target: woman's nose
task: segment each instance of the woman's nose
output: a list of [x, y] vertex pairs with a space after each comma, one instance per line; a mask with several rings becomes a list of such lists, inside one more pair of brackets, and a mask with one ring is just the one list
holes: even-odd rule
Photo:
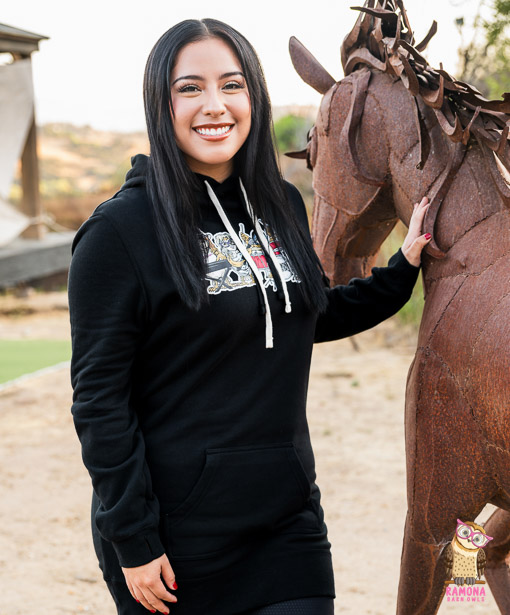
[[226, 108], [220, 91], [219, 93], [216, 89], [212, 89], [205, 93], [205, 97], [203, 105], [203, 113], [217, 115], [225, 112]]

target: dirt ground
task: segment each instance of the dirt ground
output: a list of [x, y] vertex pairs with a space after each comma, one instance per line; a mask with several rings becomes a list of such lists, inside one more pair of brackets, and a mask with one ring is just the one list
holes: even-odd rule
[[[357, 351], [349, 339], [314, 345], [308, 402], [308, 413], [317, 473], [334, 560], [337, 598], [335, 614], [389, 615], [395, 612], [403, 529], [406, 510], [403, 412], [406, 375], [416, 347], [415, 334], [401, 325], [395, 317], [356, 337]], [[70, 414], [72, 396], [68, 364], [0, 387], [0, 615], [53, 615], [86, 613], [114, 615], [115, 609], [101, 577], [93, 551], [89, 527], [90, 479], [82, 464], [78, 442]], [[67, 339], [70, 335], [65, 293], [51, 293], [19, 299], [0, 298], [0, 337]], [[438, 614], [459, 613], [495, 615], [499, 612], [486, 585], [487, 596], [484, 603], [443, 603]], [[478, 519], [485, 520], [492, 510], [488, 506]]]

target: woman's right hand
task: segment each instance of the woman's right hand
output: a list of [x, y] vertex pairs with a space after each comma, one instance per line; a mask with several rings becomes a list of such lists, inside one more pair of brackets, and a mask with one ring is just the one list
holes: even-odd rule
[[122, 568], [129, 591], [136, 601], [140, 603], [152, 613], [159, 611], [162, 613], [169, 613], [169, 608], [161, 601], [177, 602], [177, 598], [166, 589], [162, 580], [163, 579], [167, 586], [173, 589], [177, 589], [177, 585], [175, 582], [175, 576], [166, 554], [142, 566], [126, 568]]

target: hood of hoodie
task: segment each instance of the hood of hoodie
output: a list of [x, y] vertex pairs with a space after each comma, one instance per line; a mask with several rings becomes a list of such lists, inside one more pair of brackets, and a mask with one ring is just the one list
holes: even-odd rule
[[141, 186], [145, 186], [145, 179], [149, 158], [147, 155], [139, 153], [131, 157], [131, 168], [126, 175], [125, 180], [120, 189], [121, 191], [132, 187]]

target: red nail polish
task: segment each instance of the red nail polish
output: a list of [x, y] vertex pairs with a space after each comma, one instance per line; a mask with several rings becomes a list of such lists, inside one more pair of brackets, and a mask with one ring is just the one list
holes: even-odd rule
[[172, 589], [178, 589], [178, 586], [176, 582], [174, 582], [172, 586]]
[[431, 235], [432, 234], [428, 233], [425, 235], [425, 239], [429, 240], [427, 239], [431, 238]]

